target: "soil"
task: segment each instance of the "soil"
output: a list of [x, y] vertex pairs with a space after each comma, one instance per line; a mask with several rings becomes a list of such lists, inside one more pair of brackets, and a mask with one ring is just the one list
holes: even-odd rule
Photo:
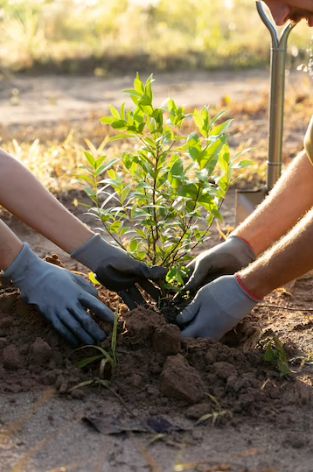
[[[117, 295], [104, 289], [99, 290], [100, 298], [121, 315], [117, 349], [118, 364], [113, 373], [106, 367], [100, 369], [99, 364], [81, 370], [77, 365], [79, 359], [95, 352], [73, 352], [35, 309], [25, 304], [13, 287], [0, 284], [0, 449], [1, 471], [32, 471], [179, 472], [313, 472], [312, 433], [313, 366], [312, 355], [313, 323], [313, 274], [308, 274], [290, 286], [277, 290], [258, 306], [248, 318], [218, 344], [204, 339], [181, 339], [178, 327], [168, 322], [170, 311], [164, 316], [160, 311], [141, 308], [129, 311]], [[30, 231], [14, 219], [4, 215], [5, 219], [19, 236], [30, 243], [41, 256], [48, 256], [50, 262], [60, 263], [69, 269], [87, 273], [52, 244]], [[264, 361], [265, 344], [274, 336], [280, 340], [289, 359], [290, 375], [284, 377], [276, 366]], [[224, 213], [226, 225], [234, 225], [234, 195], [232, 191], [225, 202]], [[71, 194], [63, 198], [63, 202], [73, 211]], [[220, 239], [216, 230], [210, 242], [212, 246]], [[104, 347], [110, 351], [110, 336]], [[93, 385], [81, 384], [94, 380]]]
[[[162, 313], [141, 307], [129, 312], [116, 295], [104, 289], [100, 289], [100, 298], [113, 309], [119, 307], [120, 323], [117, 352], [118, 364], [111, 377], [111, 371], [104, 370], [100, 377], [99, 364], [83, 369], [77, 367], [78, 359], [94, 354], [92, 349], [88, 352], [74, 352], [45, 321], [37, 311], [23, 302], [15, 288], [0, 286], [0, 397], [14, 400], [19, 395], [39, 394], [44, 396], [49, 392], [54, 397], [62, 399], [65, 403], [78, 402], [84, 406], [84, 414], [80, 416], [81, 426], [95, 434], [127, 437], [140, 436], [149, 437], [159, 435], [165, 441], [200, 440], [213, 428], [227, 431], [245, 426], [258, 428], [267, 424], [269, 428], [275, 427], [284, 439], [283, 446], [292, 450], [300, 450], [308, 459], [303, 459], [298, 469], [285, 467], [268, 469], [238, 468], [226, 460], [225, 469], [197, 468], [185, 470], [216, 470], [311, 471], [313, 376], [312, 360], [303, 361], [312, 347], [312, 319], [311, 310], [313, 277], [309, 275], [295, 283], [291, 291], [279, 290], [269, 298], [219, 344], [203, 339], [181, 339], [179, 327], [168, 322]], [[277, 367], [264, 361], [264, 340], [275, 334], [282, 341], [290, 362], [291, 375], [282, 376]], [[101, 405], [113, 399], [115, 404], [119, 404], [119, 413], [110, 418], [102, 409], [94, 411], [90, 406], [94, 404], [95, 398], [101, 399]], [[10, 425], [5, 421], [0, 436], [5, 459]], [[87, 387], [79, 386], [82, 382], [101, 378], [102, 382], [110, 378], [111, 382]], [[31, 461], [26, 470], [51, 470], [38, 468]], [[110, 336], [103, 345], [110, 352]], [[49, 421], [53, 422], [60, 413], [55, 411]], [[290, 305], [299, 307], [297, 311], [286, 310]], [[74, 470], [89, 470], [78, 465]], [[58, 258], [50, 257], [50, 261], [57, 262]]]

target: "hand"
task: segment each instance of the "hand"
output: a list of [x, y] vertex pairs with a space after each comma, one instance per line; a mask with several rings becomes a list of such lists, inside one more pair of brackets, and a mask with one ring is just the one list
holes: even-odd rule
[[164, 268], [155, 266], [150, 268], [143, 263], [136, 260], [125, 251], [108, 243], [99, 236], [101, 235], [95, 235], [83, 246], [70, 255], [95, 272], [98, 280], [111, 291], [122, 292], [125, 302], [133, 309], [131, 300], [135, 300], [135, 305], [144, 303], [144, 301], [134, 284], [138, 283], [155, 298], [160, 294], [153, 284], [149, 284], [149, 280], [156, 281], [163, 279], [168, 271]]
[[202, 286], [221, 276], [232, 274], [247, 266], [255, 260], [255, 254], [249, 245], [243, 240], [236, 236], [232, 236], [224, 242], [208, 250], [202, 252], [187, 266], [193, 270], [193, 271], [188, 281], [183, 289], [193, 291], [198, 289]]
[[93, 344], [103, 340], [106, 336], [94, 320], [87, 313], [88, 309], [106, 321], [114, 323], [114, 315], [111, 310], [97, 299], [97, 290], [81, 277], [71, 273], [64, 269], [44, 261], [34, 254], [26, 243], [21, 252], [5, 272], [4, 276], [12, 281], [16, 287], [20, 289], [22, 297], [27, 303], [35, 305], [47, 320], [51, 322], [54, 327], [69, 343], [75, 346], [80, 343]]
[[304, 18], [308, 21], [309, 26], [313, 26], [313, 5], [311, 0], [264, 0], [270, 9], [273, 17], [277, 25], [280, 26], [284, 24], [288, 20], [294, 21], [298, 21]]
[[187, 337], [195, 337], [208, 338], [213, 341], [217, 341], [226, 333], [230, 330], [253, 309], [257, 302], [250, 297], [239, 284], [235, 275], [221, 277], [201, 288], [194, 299], [177, 318], [177, 323], [183, 326], [189, 324], [182, 330], [182, 336]]

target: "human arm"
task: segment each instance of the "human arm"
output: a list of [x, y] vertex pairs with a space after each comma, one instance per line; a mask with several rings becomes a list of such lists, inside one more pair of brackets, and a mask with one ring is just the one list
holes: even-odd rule
[[268, 196], [246, 220], [234, 230], [235, 231], [231, 234], [242, 238], [249, 242], [257, 257], [262, 253], [296, 224], [299, 219], [313, 206], [313, 166], [305, 152], [301, 152], [294, 160], [280, 178]]
[[193, 271], [190, 278], [185, 287], [189, 290], [195, 290], [215, 278], [236, 272], [249, 264], [296, 224], [299, 219], [313, 206], [313, 167], [305, 152], [301, 152], [281, 177], [267, 197], [257, 208], [231, 235], [227, 241], [209, 250], [204, 251], [191, 262], [190, 267]]
[[179, 315], [177, 320], [179, 324], [184, 325], [188, 324], [182, 332], [183, 336], [202, 337], [207, 337], [213, 340], [218, 340], [248, 314], [252, 309], [262, 298], [273, 290], [304, 274], [313, 268], [313, 254], [312, 250], [313, 230], [313, 209], [311, 209], [292, 230], [248, 267], [240, 271], [235, 275], [222, 277], [201, 288], [192, 303]]
[[116, 291], [127, 289], [134, 290], [134, 282], [150, 279], [157, 280], [165, 276], [165, 269], [154, 267], [150, 268], [134, 259], [125, 252], [111, 245], [98, 236], [65, 208], [54, 196], [50, 194], [24, 166], [11, 156], [3, 151], [0, 151], [0, 204], [24, 222], [56, 244], [90, 269], [99, 273], [101, 282], [109, 288]]

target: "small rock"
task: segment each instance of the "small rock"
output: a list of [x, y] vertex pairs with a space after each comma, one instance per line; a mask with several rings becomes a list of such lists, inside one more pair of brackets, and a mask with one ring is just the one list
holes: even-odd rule
[[149, 370], [151, 374], [156, 375], [160, 375], [162, 371], [162, 365], [161, 365], [157, 362], [151, 362], [150, 367], [149, 365]]
[[143, 377], [138, 374], [134, 373], [127, 379], [127, 383], [135, 387], [139, 387], [142, 383], [143, 379], [141, 378]]
[[178, 326], [174, 325], [167, 325], [159, 328], [154, 332], [152, 341], [153, 349], [157, 352], [162, 353], [166, 355], [173, 355], [179, 353], [181, 350], [181, 332]]
[[20, 367], [21, 363], [21, 361], [19, 353], [16, 346], [13, 344], [11, 344], [6, 347], [3, 350], [2, 359], [3, 357], [3, 365], [5, 369], [12, 370], [16, 370]]
[[201, 441], [202, 443], [203, 439], [203, 431], [200, 429], [195, 429], [192, 431], [192, 435], [193, 439], [199, 442]]
[[287, 447], [289, 446], [295, 449], [301, 449], [305, 447], [310, 443], [309, 438], [304, 435], [297, 433], [289, 433], [286, 438], [283, 442], [283, 446]]
[[66, 379], [61, 373], [56, 379], [55, 384], [55, 388], [62, 393], [64, 393], [67, 389], [68, 384]]
[[41, 338], [37, 337], [31, 347], [31, 358], [32, 360], [35, 364], [40, 365], [48, 363], [52, 356], [52, 350], [49, 344]]
[[41, 380], [44, 385], [51, 385], [55, 384], [56, 378], [56, 372], [54, 371], [46, 371], [48, 372], [44, 372], [41, 376]]
[[180, 353], [175, 356], [169, 356], [165, 363], [161, 374], [160, 389], [161, 392], [168, 397], [174, 398], [185, 401], [189, 403], [197, 403], [204, 397], [205, 389], [204, 385], [200, 376], [196, 369], [190, 366], [186, 360]]
[[235, 366], [227, 362], [222, 361], [218, 362], [215, 362], [213, 365], [214, 368], [217, 376], [224, 380], [226, 380], [230, 377], [237, 373], [236, 372]]
[[75, 399], [81, 400], [85, 398], [85, 392], [81, 389], [78, 388], [76, 389], [71, 392], [71, 397]]
[[157, 387], [156, 389], [153, 385], [147, 385], [146, 387], [146, 391], [149, 396], [151, 396], [151, 398], [156, 398], [156, 397], [158, 393]]
[[68, 392], [68, 382], [66, 381], [64, 381], [60, 386], [58, 390], [60, 392], [58, 393], [64, 394]]
[[12, 324], [12, 318], [8, 316], [6, 317], [4, 317], [0, 318], [0, 330], [9, 328]]
[[193, 420], [197, 420], [211, 411], [211, 406], [207, 403], [199, 403], [189, 407], [185, 412], [185, 416], [190, 419]]
[[216, 351], [208, 351], [205, 355], [205, 360], [208, 365], [213, 364], [217, 359], [217, 355]]

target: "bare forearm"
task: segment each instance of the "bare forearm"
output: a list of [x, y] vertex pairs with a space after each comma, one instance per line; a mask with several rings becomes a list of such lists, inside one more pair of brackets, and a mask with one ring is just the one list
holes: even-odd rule
[[254, 263], [239, 273], [244, 284], [258, 297], [262, 297], [269, 293], [273, 290], [304, 274], [313, 268], [313, 253], [312, 249], [313, 233], [313, 209], [311, 209], [295, 227]]
[[262, 202], [254, 213], [249, 217], [235, 230], [233, 234], [246, 239], [251, 245], [257, 255], [262, 253], [271, 246], [294, 226], [313, 205], [313, 166], [304, 152], [297, 156], [293, 163], [287, 169], [267, 198]]
[[70, 254], [92, 237], [93, 232], [75, 217], [48, 192], [25, 167], [13, 158], [4, 152], [0, 150], [0, 204], [24, 222], [42, 234]]
[[23, 246], [22, 242], [18, 239], [16, 235], [0, 220], [0, 270], [6, 270], [9, 266], [17, 256], [21, 250]]

